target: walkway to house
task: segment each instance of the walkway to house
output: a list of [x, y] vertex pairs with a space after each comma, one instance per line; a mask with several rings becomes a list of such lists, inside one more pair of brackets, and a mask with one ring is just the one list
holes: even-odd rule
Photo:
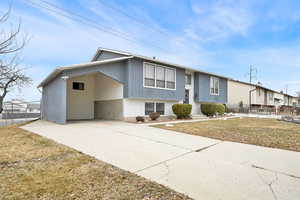
[[180, 192], [184, 193], [195, 199], [204, 199], [208, 200], [223, 199], [237, 200], [244, 199], [252, 200], [257, 199], [279, 199], [283, 200], [298, 199], [300, 195], [300, 153], [251, 145], [221, 141], [198, 136], [189, 135], [140, 125], [114, 121], [97, 121], [73, 122], [66, 125], [60, 125], [43, 121], [37, 121], [22, 127], [25, 129], [54, 140], [121, 168], [158, 182]]

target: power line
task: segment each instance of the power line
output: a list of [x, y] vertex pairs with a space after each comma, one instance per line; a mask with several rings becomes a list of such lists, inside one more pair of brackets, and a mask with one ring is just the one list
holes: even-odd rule
[[136, 43], [138, 45], [142, 47], [144, 47], [141, 43], [147, 44], [160, 49], [167, 52], [168, 51], [152, 43], [145, 42], [130, 38], [129, 36], [124, 33], [106, 26], [101, 25], [98, 23], [88, 18], [73, 12], [69, 11], [66, 10], [52, 3], [43, 0], [39, 0], [39, 1], [49, 5], [47, 7], [39, 3], [31, 1], [32, 0], [23, 0], [33, 5], [49, 11], [65, 17], [74, 21], [76, 21], [89, 26], [92, 26], [97, 29], [103, 32], [114, 35], [115, 36], [121, 38], [130, 42]]
[[98, 2], [105, 6], [122, 14], [127, 17], [144, 26], [148, 28], [153, 30], [154, 31], [164, 35], [168, 37], [172, 36], [172, 35], [165, 31], [163, 31], [160, 29], [154, 26], [152, 26], [148, 24], [147, 25], [144, 21], [140, 20], [137, 18], [133, 16], [128, 14], [122, 10], [113, 6], [102, 0], [98, 0]]
[[[147, 28], [152, 30], [153, 31], [157, 32], [169, 38], [174, 36], [170, 34], [169, 33], [158, 28], [149, 24], [145, 23], [144, 21], [140, 20], [132, 15], [130, 15], [122, 10], [122, 9], [117, 8], [111, 5], [105, 1], [103, 0], [98, 0], [98, 2], [107, 7], [118, 12], [131, 19]], [[176, 42], [181, 44], [185, 46], [188, 45], [185, 42], [178, 40]], [[194, 48], [192, 49], [198, 50], [193, 46], [189, 45], [189, 47]]]

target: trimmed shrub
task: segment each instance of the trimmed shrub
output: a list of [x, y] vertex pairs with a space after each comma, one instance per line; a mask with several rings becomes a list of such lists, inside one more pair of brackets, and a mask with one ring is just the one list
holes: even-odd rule
[[160, 116], [160, 114], [156, 112], [153, 112], [149, 114], [149, 116], [151, 120], [155, 120], [159, 118]]
[[216, 112], [220, 115], [224, 115], [225, 111], [225, 106], [222, 104], [217, 104], [216, 107]]
[[137, 122], [145, 122], [145, 118], [142, 116], [137, 116], [136, 119]]
[[202, 113], [208, 116], [212, 116], [218, 113], [219, 115], [223, 115], [225, 113], [225, 109], [226, 109], [224, 105], [223, 104], [211, 103], [204, 103], [202, 104], [201, 105], [201, 109]]
[[215, 103], [205, 103], [201, 104], [201, 112], [206, 115], [208, 116], [212, 116], [216, 114], [217, 110], [217, 108], [215, 107], [217, 107]]
[[190, 104], [174, 104], [172, 107], [173, 113], [176, 115], [177, 119], [185, 119], [189, 118], [192, 110], [192, 105]]

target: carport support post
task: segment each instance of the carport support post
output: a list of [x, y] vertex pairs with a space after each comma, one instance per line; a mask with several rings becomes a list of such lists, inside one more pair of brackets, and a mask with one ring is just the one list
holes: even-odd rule
[[62, 92], [63, 92], [62, 99], [62, 107], [63, 109], [61, 115], [62, 113], [62, 119], [61, 124], [66, 124], [67, 120], [67, 100], [68, 96], [66, 95], [68, 95], [67, 90], [68, 89], [67, 86], [67, 81], [69, 78], [69, 76], [63, 75], [62, 74], [61, 78], [63, 81], [62, 87], [63, 85]]

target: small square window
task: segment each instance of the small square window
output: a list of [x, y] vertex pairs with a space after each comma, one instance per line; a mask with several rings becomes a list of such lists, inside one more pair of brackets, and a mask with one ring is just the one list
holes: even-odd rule
[[165, 104], [163, 103], [156, 103], [156, 112], [160, 114], [160, 115], [164, 115], [165, 108]]
[[73, 82], [73, 90], [84, 90], [84, 83], [80, 82]]
[[146, 102], [145, 105], [145, 115], [149, 115], [150, 113], [154, 112], [155, 107], [154, 109], [155, 105], [155, 104], [150, 102]]

